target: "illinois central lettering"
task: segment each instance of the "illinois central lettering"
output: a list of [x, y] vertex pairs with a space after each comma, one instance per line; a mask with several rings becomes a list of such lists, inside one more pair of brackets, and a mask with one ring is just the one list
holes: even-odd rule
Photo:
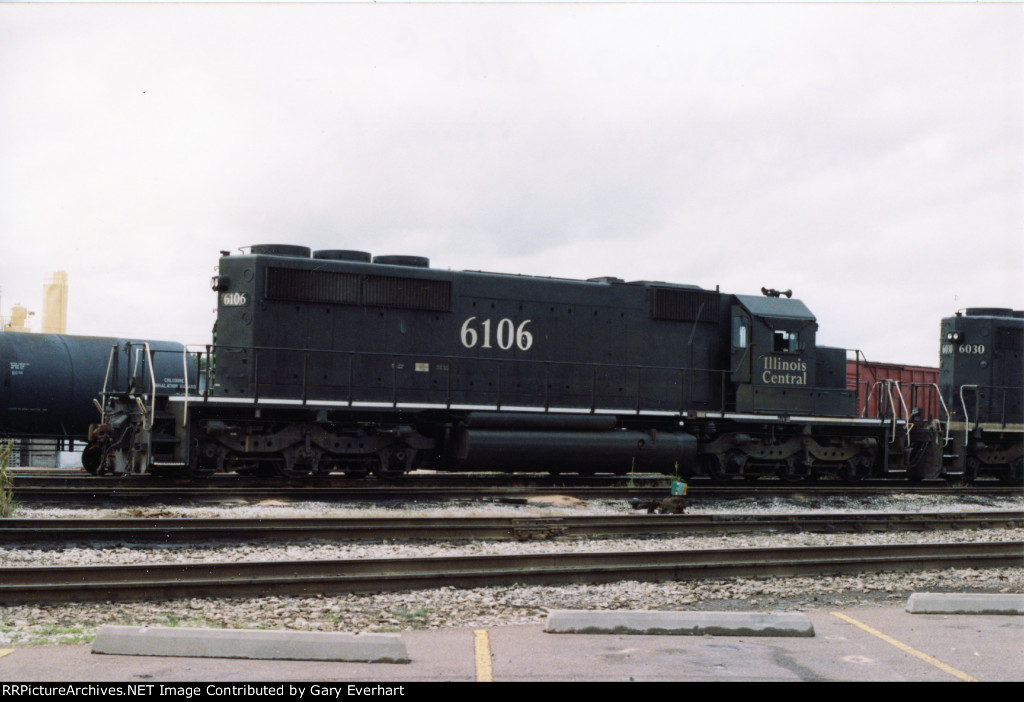
[[797, 385], [807, 385], [807, 363], [802, 360], [789, 360], [773, 356], [765, 356], [763, 360], [762, 382], [766, 384]]

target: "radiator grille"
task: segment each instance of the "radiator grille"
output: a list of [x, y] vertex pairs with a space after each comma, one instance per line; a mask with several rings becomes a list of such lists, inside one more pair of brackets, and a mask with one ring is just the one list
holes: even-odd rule
[[451, 281], [441, 280], [370, 275], [366, 276], [350, 273], [274, 267], [267, 267], [266, 289], [266, 299], [296, 302], [360, 305], [378, 307], [438, 311], [451, 311]]
[[434, 311], [449, 311], [451, 307], [451, 281], [384, 276], [368, 276], [364, 279], [363, 292], [363, 305]]
[[269, 267], [267, 271], [266, 288], [266, 297], [270, 299], [319, 303], [359, 304], [359, 276], [355, 274], [335, 272]]
[[653, 288], [651, 318], [663, 320], [717, 322], [719, 314], [719, 294], [712, 292], [663, 288]]

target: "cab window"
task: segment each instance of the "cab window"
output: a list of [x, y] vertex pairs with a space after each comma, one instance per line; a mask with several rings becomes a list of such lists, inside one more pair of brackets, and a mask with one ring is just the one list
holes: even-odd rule
[[799, 336], [797, 332], [793, 332], [778, 330], [773, 332], [773, 351], [777, 353], [795, 353], [800, 351]]
[[748, 344], [748, 338], [749, 334], [747, 321], [741, 317], [733, 317], [732, 324], [732, 347], [739, 349], [745, 349]]

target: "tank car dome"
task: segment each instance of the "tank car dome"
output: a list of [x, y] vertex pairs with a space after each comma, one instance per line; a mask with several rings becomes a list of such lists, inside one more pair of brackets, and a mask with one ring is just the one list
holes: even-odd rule
[[252, 245], [250, 248], [252, 254], [257, 255], [270, 255], [285, 256], [309, 258], [311, 254], [311, 249], [307, 247], [295, 245], [277, 244], [262, 244], [260, 245]]

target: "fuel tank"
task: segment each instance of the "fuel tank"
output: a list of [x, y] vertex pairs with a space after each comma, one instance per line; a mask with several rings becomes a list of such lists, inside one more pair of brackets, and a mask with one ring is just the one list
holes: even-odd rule
[[485, 429], [470, 429], [461, 434], [456, 454], [465, 469], [484, 467], [491, 470], [512, 471], [549, 470], [572, 472], [606, 472], [625, 473], [631, 470], [670, 473], [689, 468], [695, 459], [697, 451], [697, 437], [683, 433], [655, 433], [621, 430], [591, 431], [556, 431]]
[[[110, 364], [111, 370], [110, 383], [125, 388], [131, 383], [148, 383], [150, 377], [143, 344], [148, 344], [153, 357], [153, 374], [158, 394], [176, 394], [184, 391], [187, 374], [189, 392], [195, 392], [196, 369], [190, 359], [186, 362], [184, 345], [177, 342], [133, 340], [119, 338], [2, 332], [0, 336], [0, 436], [26, 437], [85, 438], [90, 424], [98, 421], [100, 414], [92, 402], [100, 396]], [[109, 364], [113, 347], [119, 348], [116, 363]]]

